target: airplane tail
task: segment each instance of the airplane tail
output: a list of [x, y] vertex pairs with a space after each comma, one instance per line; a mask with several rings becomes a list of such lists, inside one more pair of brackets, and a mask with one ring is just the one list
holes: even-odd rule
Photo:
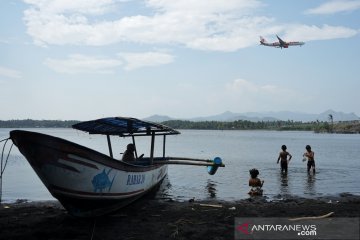
[[263, 44], [268, 42], [261, 36], [260, 37], [260, 44]]

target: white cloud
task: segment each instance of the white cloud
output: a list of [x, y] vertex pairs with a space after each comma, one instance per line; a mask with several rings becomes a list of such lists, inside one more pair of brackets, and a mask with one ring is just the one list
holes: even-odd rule
[[287, 90], [274, 85], [257, 85], [247, 80], [241, 79], [237, 79], [227, 84], [226, 83], [226, 87], [227, 91], [234, 93], [237, 95], [241, 95], [248, 96], [256, 94], [278, 95], [289, 91]]
[[33, 6], [33, 8], [44, 13], [56, 14], [69, 13], [79, 13], [95, 15], [100, 15], [109, 12], [114, 11], [114, 7], [116, 7], [117, 2], [122, 2], [118, 0], [23, 0], [24, 2]]
[[105, 74], [114, 73], [116, 69], [122, 67], [126, 70], [133, 70], [144, 67], [149, 67], [158, 66], [170, 63], [174, 61], [174, 56], [166, 53], [160, 52], [151, 52], [135, 53], [127, 52], [125, 53], [120, 53], [115, 57], [112, 58], [86, 55], [76, 54], [69, 55], [66, 59], [57, 59], [49, 58], [44, 61], [44, 64], [53, 70], [60, 73], [74, 74], [85, 73], [90, 73]]
[[0, 78], [2, 75], [2, 77], [18, 79], [22, 77], [20, 72], [19, 71], [4, 67], [0, 66]]
[[120, 57], [124, 59], [126, 63], [125, 68], [125, 70], [132, 70], [143, 67], [152, 66], [157, 66], [166, 64], [170, 63], [174, 61], [174, 57], [171, 55], [166, 53], [156, 52], [145, 52], [143, 53], [120, 53], [119, 56]]
[[359, 9], [360, 9], [360, 1], [358, 0], [336, 0], [332, 1], [329, 1], [315, 8], [309, 9], [304, 12], [307, 14], [332, 14], [340, 12], [349, 11], [353, 11]]
[[267, 111], [270, 109], [275, 110], [288, 109], [289, 105], [296, 107], [300, 105], [307, 104], [311, 100], [309, 96], [303, 95], [303, 93], [295, 91], [291, 89], [281, 86], [270, 84], [257, 84], [247, 80], [243, 79], [235, 79], [225, 85], [223, 96], [219, 97], [223, 99], [222, 103], [229, 107], [229, 109], [237, 109], [243, 111], [253, 111], [253, 109], [257, 109], [257, 111]]
[[[128, 6], [123, 1], [109, 0], [100, 1], [96, 0], [81, 0], [77, 1], [63, 0], [23, 0], [31, 6], [24, 13], [24, 20], [27, 27], [27, 33], [32, 37], [35, 44], [43, 46], [50, 45], [63, 45], [67, 44], [76, 45], [101, 46], [123, 42], [139, 43], [152, 45], [157, 44], [178, 45], [198, 50], [215, 51], [234, 51], [258, 44], [258, 36], [284, 32], [288, 26], [275, 23], [274, 19], [255, 15], [257, 9], [265, 6], [258, 0], [199, 0], [190, 2], [186, 0], [145, 0], [144, 4], [148, 9], [149, 15], [141, 15], [123, 16], [121, 11], [113, 12], [110, 20], [107, 14], [115, 5], [119, 10]], [[288, 31], [289, 35], [296, 32], [298, 28], [309, 36], [307, 40], [327, 39], [353, 36], [358, 31], [340, 26], [330, 26], [326, 25], [322, 27], [302, 25], [292, 26], [293, 31]], [[321, 34], [315, 32], [320, 29]], [[314, 37], [310, 37], [312, 33]]]
[[358, 31], [353, 29], [340, 26], [335, 26], [323, 25], [322, 27], [305, 25], [298, 25], [294, 26], [290, 26], [287, 30], [284, 39], [291, 40], [295, 40], [297, 39], [303, 41], [320, 40], [324, 40], [340, 38], [347, 38], [357, 35]]
[[75, 74], [78, 73], [94, 73], [105, 74], [114, 72], [114, 68], [122, 65], [123, 63], [119, 59], [115, 59], [98, 57], [88, 56], [78, 54], [74, 54], [65, 59], [55, 59], [49, 58], [45, 60], [44, 64], [55, 71], [61, 73]]
[[[155, 13], [151, 16], [138, 15], [122, 17], [117, 19], [107, 20], [100, 14], [108, 11], [110, 5], [115, 5], [115, 1], [82, 1], [66, 4], [67, 1], [26, 0], [24, 1], [32, 6], [24, 12], [24, 19], [27, 27], [27, 31], [36, 44], [45, 46], [51, 44], [60, 45], [67, 44], [100, 46], [124, 41], [151, 44], [178, 44], [192, 48], [198, 49], [224, 51], [233, 51], [251, 45], [254, 41], [253, 36], [257, 36], [255, 27], [272, 20], [262, 17], [248, 17], [251, 10], [262, 6], [261, 2], [254, 0], [231, 0], [227, 1], [217, 0], [206, 1], [201, 0], [190, 3], [186, 0], [173, 1], [169, 0], [146, 0], [146, 6]], [[94, 17], [95, 13], [100, 15]]]

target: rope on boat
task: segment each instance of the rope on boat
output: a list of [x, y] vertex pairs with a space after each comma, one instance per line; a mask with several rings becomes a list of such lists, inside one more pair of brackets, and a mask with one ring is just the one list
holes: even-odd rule
[[89, 240], [93, 240], [94, 235], [96, 226], [96, 219], [94, 219], [93, 227], [92, 228], [91, 239]]
[[5, 143], [4, 143], [1, 155], [0, 172], [0, 204], [2, 200], [2, 177], [4, 172], [7, 165], [11, 150], [12, 150], [13, 144], [13, 142], [11, 145], [8, 153], [6, 157], [5, 164], [4, 163], [4, 154], [5, 148], [7, 143], [10, 138], [8, 138], [0, 141], [1, 142], [5, 141]]
[[11, 138], [5, 138], [7, 139], [0, 140], [0, 142], [6, 141], [10, 139]]

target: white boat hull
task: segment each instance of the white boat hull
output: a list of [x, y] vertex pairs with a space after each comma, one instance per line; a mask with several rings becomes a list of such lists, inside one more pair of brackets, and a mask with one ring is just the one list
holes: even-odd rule
[[58, 199], [70, 214], [83, 217], [103, 215], [116, 210], [130, 203], [143, 195], [158, 186], [167, 174], [167, 165], [151, 165], [147, 164], [137, 165], [131, 164], [116, 160], [96, 151], [62, 139], [43, 134], [32, 132], [16, 130], [10, 133], [11, 138], [20, 151], [25, 157], [53, 196]]

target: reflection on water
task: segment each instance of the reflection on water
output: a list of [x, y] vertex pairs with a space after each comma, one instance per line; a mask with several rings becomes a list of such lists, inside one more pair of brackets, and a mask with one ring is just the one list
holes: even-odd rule
[[316, 193], [315, 183], [316, 179], [316, 174], [311, 172], [310, 172], [307, 173], [307, 180], [305, 186], [306, 186], [305, 193], [309, 194], [310, 195], [315, 195]]
[[289, 180], [289, 175], [287, 173], [283, 172], [279, 172], [278, 177], [279, 175], [278, 181], [279, 179], [280, 188], [280, 192], [285, 195], [290, 195]]
[[209, 179], [208, 179], [207, 183], [206, 188], [208, 194], [208, 198], [216, 198], [216, 194], [217, 192], [216, 185], [217, 187], [216, 183]]

